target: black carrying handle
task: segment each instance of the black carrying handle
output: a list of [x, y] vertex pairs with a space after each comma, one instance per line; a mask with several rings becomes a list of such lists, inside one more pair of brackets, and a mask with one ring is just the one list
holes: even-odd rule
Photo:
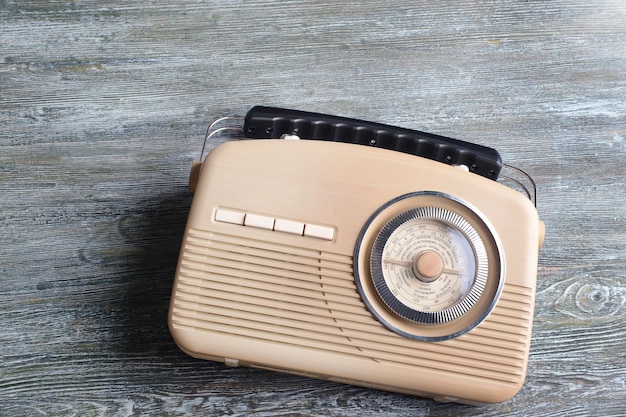
[[257, 139], [277, 139], [285, 135], [295, 135], [304, 139], [323, 140], [358, 144], [393, 150], [423, 157], [451, 165], [466, 165], [470, 171], [487, 178], [496, 180], [502, 167], [501, 157], [495, 149], [443, 136], [361, 120], [322, 114], [274, 107], [256, 106], [249, 110], [245, 117], [243, 129], [245, 137]]

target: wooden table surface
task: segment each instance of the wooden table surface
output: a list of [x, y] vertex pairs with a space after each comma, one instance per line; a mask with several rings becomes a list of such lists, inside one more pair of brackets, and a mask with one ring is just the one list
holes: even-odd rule
[[[183, 415], [450, 416], [626, 416], [626, 3], [621, 0], [577, 1], [336, 1], [61, 1], [0, 1], [0, 364], [0, 416], [76, 415], [87, 416]], [[361, 118], [455, 137], [498, 148], [505, 162], [527, 170], [538, 184], [538, 210], [548, 229], [540, 254], [536, 309], [528, 376], [521, 393], [506, 403], [479, 407], [437, 403], [430, 400], [246, 368], [232, 368], [187, 357], [173, 343], [166, 324], [168, 302], [180, 243], [192, 196], [186, 187], [191, 160], [198, 157], [206, 125], [221, 115], [242, 114], [259, 103]]]

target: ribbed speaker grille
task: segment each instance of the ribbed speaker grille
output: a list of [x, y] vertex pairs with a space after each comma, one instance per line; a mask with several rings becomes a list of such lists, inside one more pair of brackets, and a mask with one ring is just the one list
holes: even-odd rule
[[531, 313], [532, 289], [506, 284], [497, 306], [486, 321], [462, 337], [438, 343], [409, 340], [386, 329], [367, 311], [358, 294], [352, 273], [352, 257], [348, 256], [197, 230], [189, 230], [184, 249], [175, 294], [172, 319], [174, 326], [193, 330], [225, 333], [346, 354], [361, 356], [377, 362], [393, 362], [424, 368], [455, 372], [515, 384], [523, 371], [529, 327], [520, 325]]

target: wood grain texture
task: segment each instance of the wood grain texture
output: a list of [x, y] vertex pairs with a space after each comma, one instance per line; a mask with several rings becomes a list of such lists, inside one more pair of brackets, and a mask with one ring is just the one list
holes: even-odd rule
[[[0, 1], [0, 345], [0, 416], [64, 415], [123, 416], [145, 415], [480, 416], [618, 416], [626, 414], [626, 167], [626, 3], [620, 0], [582, 1], [388, 1], [379, 3], [303, 1]], [[177, 255], [191, 198], [185, 186], [191, 160], [197, 157], [206, 125], [217, 116], [241, 114], [254, 104], [276, 105], [367, 119], [457, 137], [497, 148], [506, 162], [530, 172], [539, 185], [538, 209], [548, 228], [540, 256], [537, 305], [527, 382], [519, 395], [506, 403], [481, 407], [450, 404], [302, 378], [193, 360], [179, 351], [167, 333], [166, 314]]]

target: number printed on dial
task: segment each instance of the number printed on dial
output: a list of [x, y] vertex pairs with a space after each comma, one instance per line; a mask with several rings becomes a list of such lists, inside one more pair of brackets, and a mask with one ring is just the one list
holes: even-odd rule
[[383, 274], [386, 284], [399, 301], [408, 307], [422, 311], [439, 311], [455, 304], [468, 293], [474, 279], [476, 264], [474, 252], [467, 238], [457, 229], [439, 220], [426, 218], [411, 220], [401, 225], [393, 232], [383, 250]]

